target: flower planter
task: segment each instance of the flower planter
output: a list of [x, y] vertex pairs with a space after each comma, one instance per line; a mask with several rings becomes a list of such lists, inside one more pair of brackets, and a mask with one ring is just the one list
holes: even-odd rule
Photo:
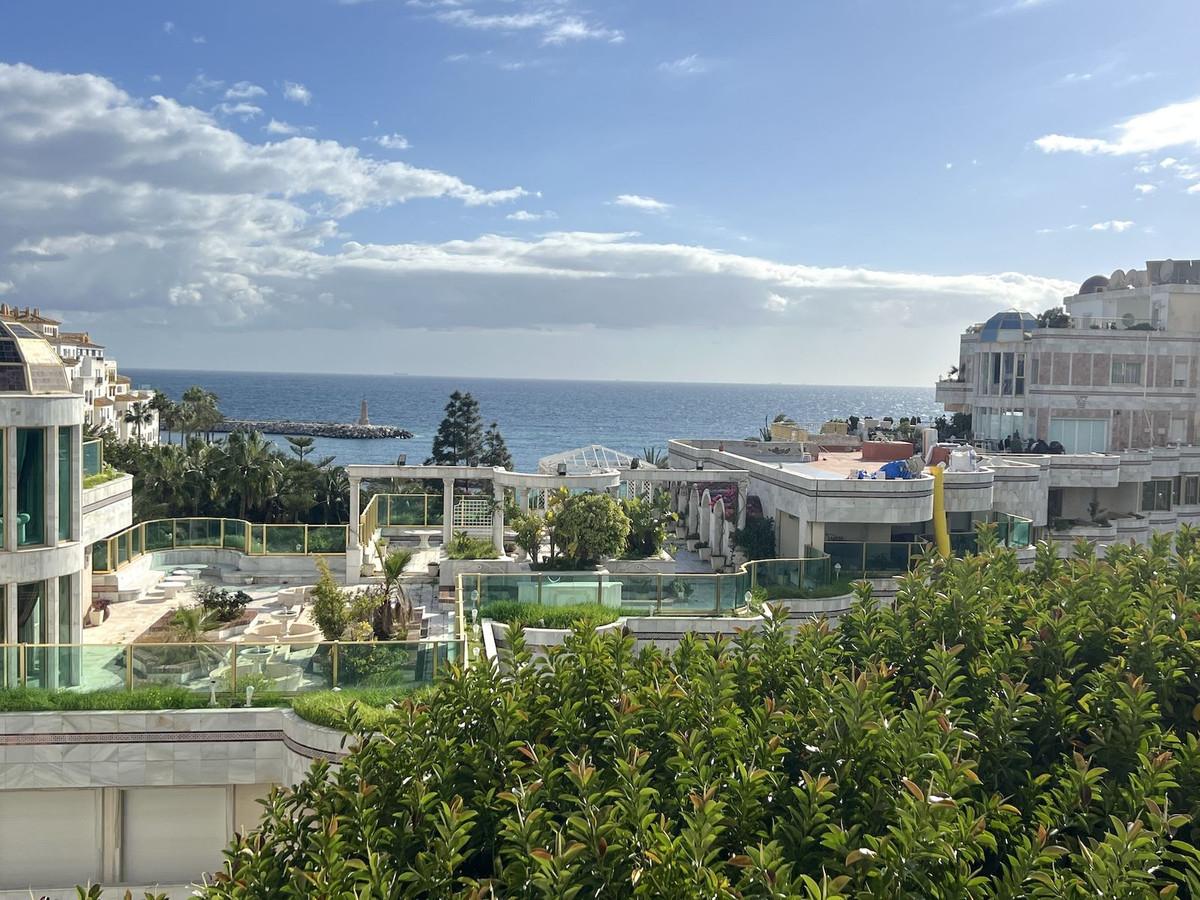
[[701, 559], [707, 560], [711, 558], [711, 547], [698, 547], [697, 551]]
[[710, 555], [710, 561], [713, 569], [716, 570], [724, 569], [726, 565], [726, 557], [722, 555]]
[[696, 552], [699, 542], [700, 541], [693, 539], [687, 539], [686, 544], [688, 550], [692, 552]]
[[93, 627], [98, 626], [104, 621], [104, 610], [93, 608], [88, 611], [88, 624]]

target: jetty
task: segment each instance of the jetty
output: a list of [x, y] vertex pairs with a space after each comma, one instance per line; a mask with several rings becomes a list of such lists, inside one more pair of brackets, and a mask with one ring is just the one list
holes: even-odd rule
[[226, 433], [242, 431], [256, 431], [267, 434], [353, 439], [373, 439], [390, 438], [409, 439], [413, 436], [411, 432], [402, 428], [388, 425], [285, 421], [279, 420], [253, 420], [227, 419], [212, 428], [213, 432]]

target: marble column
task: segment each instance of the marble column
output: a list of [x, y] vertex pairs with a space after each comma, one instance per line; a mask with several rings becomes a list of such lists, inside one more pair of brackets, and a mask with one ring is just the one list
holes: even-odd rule
[[[3, 470], [5, 477], [2, 515], [4, 529], [3, 540], [0, 546], [10, 551], [17, 550], [17, 470], [16, 427], [4, 428], [4, 459]], [[15, 613], [13, 618], [7, 621], [15, 621]]]
[[454, 487], [454, 478], [443, 478], [443, 515], [442, 544], [444, 549], [450, 544], [453, 534]]
[[504, 487], [493, 481], [493, 490], [494, 504], [492, 514], [492, 537], [493, 543], [499, 555], [503, 557], [505, 552], [504, 547]]
[[362, 540], [371, 537], [360, 535], [361, 521], [360, 498], [361, 488], [361, 479], [352, 477], [349, 486], [349, 499], [350, 507], [349, 524], [347, 530], [346, 557], [346, 583], [351, 585], [360, 583], [363, 556], [362, 551]]

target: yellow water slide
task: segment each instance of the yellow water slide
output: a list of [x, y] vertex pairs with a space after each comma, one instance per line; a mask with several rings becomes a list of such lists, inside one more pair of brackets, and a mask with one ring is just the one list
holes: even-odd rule
[[944, 472], [942, 464], [931, 466], [928, 470], [934, 480], [933, 509], [933, 524], [936, 550], [944, 558], [950, 558], [951, 550], [945, 507], [944, 490]]

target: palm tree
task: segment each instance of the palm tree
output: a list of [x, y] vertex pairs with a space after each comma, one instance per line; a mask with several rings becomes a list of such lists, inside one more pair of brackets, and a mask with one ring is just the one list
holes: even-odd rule
[[326, 524], [344, 522], [349, 514], [349, 480], [343, 467], [323, 467], [319, 471], [316, 487], [316, 505], [320, 509], [322, 522]]
[[130, 405], [129, 409], [124, 414], [124, 423], [134, 425], [137, 442], [142, 443], [142, 432], [143, 426], [148, 426], [153, 420], [155, 416], [154, 410], [149, 403], [141, 400]]
[[238, 516], [245, 520], [250, 509], [263, 513], [282, 485], [282, 467], [272, 444], [257, 432], [234, 432], [229, 436], [220, 455], [218, 467], [223, 484], [232, 494], [238, 497]]
[[[412, 606], [402, 586], [401, 579], [404, 572], [415, 557], [415, 551], [408, 549], [400, 549], [389, 552], [381, 552], [385, 593], [385, 602], [381, 607], [383, 616], [382, 629], [385, 635], [391, 635], [393, 627], [392, 615], [394, 606], [396, 616], [395, 625], [406, 632], [412, 612]], [[385, 542], [381, 541], [380, 551], [386, 551]]]
[[653, 467], [662, 469], [669, 468], [669, 457], [667, 452], [655, 446], [644, 447], [642, 453], [642, 458]]

